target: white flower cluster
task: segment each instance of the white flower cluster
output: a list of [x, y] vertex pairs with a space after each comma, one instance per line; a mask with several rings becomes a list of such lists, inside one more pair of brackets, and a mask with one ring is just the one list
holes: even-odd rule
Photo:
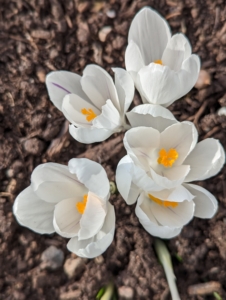
[[[178, 122], [173, 115], [166, 107], [187, 93], [196, 83], [200, 69], [200, 61], [198, 56], [192, 53], [190, 43], [182, 33], [171, 36], [170, 29], [166, 21], [155, 11], [145, 6], [135, 17], [129, 30], [128, 43], [125, 55], [126, 70], [114, 67], [115, 80], [101, 67], [89, 64], [84, 70], [82, 76], [65, 71], [52, 72], [47, 76], [46, 83], [50, 99], [71, 123], [69, 130], [73, 138], [82, 143], [102, 142], [114, 133], [127, 130], [123, 140], [127, 155], [119, 162], [116, 173], [117, 188], [128, 205], [137, 202], [135, 212], [144, 228], [151, 234], [163, 238], [171, 238], [179, 234], [183, 227], [195, 216], [202, 218], [211, 218], [216, 212], [218, 206], [216, 198], [203, 188], [190, 182], [205, 179], [215, 175], [220, 171], [225, 161], [225, 153], [221, 145], [217, 140], [210, 138], [197, 143], [198, 134], [193, 122]], [[54, 163], [47, 163], [39, 166], [32, 172], [31, 185], [19, 194], [14, 203], [14, 213], [20, 223], [39, 233], [57, 233], [64, 237], [69, 238], [68, 249], [80, 256], [92, 258], [103, 253], [112, 242], [115, 228], [115, 214], [113, 206], [109, 202], [109, 182], [103, 168], [91, 160], [74, 158], [69, 161], [68, 167]], [[140, 94], [143, 104], [127, 112], [134, 98], [134, 85]]]

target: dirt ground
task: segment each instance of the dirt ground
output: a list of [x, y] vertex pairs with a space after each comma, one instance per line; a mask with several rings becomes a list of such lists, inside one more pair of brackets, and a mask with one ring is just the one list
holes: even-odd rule
[[[195, 52], [201, 57], [203, 76], [196, 88], [182, 99], [174, 103], [170, 108], [178, 120], [189, 120], [194, 122], [200, 134], [200, 139], [211, 137], [219, 139], [226, 148], [226, 117], [216, 114], [221, 106], [226, 106], [226, 0], [158, 0], [148, 1], [114, 0], [98, 2], [94, 1], [64, 0], [0, 0], [0, 300], [11, 300], [94, 299], [97, 292], [108, 280], [113, 280], [122, 300], [125, 293], [130, 293], [130, 299], [142, 299], [165, 300], [170, 299], [169, 292], [163, 270], [156, 257], [153, 247], [153, 239], [140, 225], [134, 213], [134, 206], [128, 207], [118, 194], [111, 197], [111, 203], [115, 206], [117, 221], [114, 242], [104, 254], [96, 259], [83, 261], [84, 265], [70, 280], [66, 275], [62, 265], [56, 272], [41, 268], [41, 255], [51, 244], [64, 252], [64, 261], [77, 259], [66, 248], [67, 240], [57, 235], [39, 235], [18, 225], [12, 213], [12, 206], [15, 198], [21, 190], [28, 186], [31, 173], [36, 166], [48, 161], [66, 164], [72, 157], [86, 157], [101, 163], [106, 169], [110, 180], [114, 180], [114, 174], [118, 162], [125, 154], [122, 142], [123, 134], [117, 134], [101, 144], [83, 145], [72, 139], [68, 133], [68, 123], [63, 116], [49, 101], [45, 84], [45, 75], [51, 71], [64, 69], [81, 74], [84, 67], [90, 63], [96, 63], [110, 71], [112, 67], [124, 67], [124, 56], [129, 25], [136, 12], [146, 4], [158, 10], [168, 21], [174, 34], [180, 30], [187, 35]], [[217, 215], [210, 221], [195, 218], [190, 224], [185, 227], [180, 235], [167, 243], [172, 256], [178, 287], [182, 300], [217, 299], [217, 293], [226, 300], [226, 167], [219, 175], [204, 182], [197, 182], [216, 196], [219, 201], [219, 209]], [[199, 283], [206, 283], [208, 295], [201, 295]], [[134, 103], [139, 104], [141, 99], [136, 95]]]

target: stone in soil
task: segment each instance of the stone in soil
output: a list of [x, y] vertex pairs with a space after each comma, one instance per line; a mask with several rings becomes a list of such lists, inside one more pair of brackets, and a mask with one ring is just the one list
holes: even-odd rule
[[64, 255], [63, 251], [59, 249], [54, 246], [51, 246], [48, 248], [42, 253], [41, 258], [41, 262], [40, 267], [43, 271], [45, 269], [49, 270], [54, 271], [62, 267], [64, 259]]

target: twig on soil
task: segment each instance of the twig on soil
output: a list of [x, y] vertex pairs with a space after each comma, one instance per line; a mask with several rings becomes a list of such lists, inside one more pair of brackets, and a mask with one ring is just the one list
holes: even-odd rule
[[192, 285], [188, 287], [188, 294], [192, 296], [193, 295], [207, 295], [212, 294], [217, 291], [218, 292], [220, 292], [222, 288], [220, 283], [219, 282], [211, 281], [212, 282], [208, 282], [199, 284]]

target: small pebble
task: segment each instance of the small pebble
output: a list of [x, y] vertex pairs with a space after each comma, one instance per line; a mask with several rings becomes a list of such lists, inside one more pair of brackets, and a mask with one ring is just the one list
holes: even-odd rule
[[59, 269], [63, 264], [64, 258], [64, 254], [62, 250], [58, 249], [54, 246], [50, 246], [42, 253], [41, 258], [41, 263], [40, 267], [42, 270], [46, 269], [54, 271], [55, 270]]
[[118, 290], [119, 298], [122, 300], [133, 300], [134, 298], [134, 292], [132, 288], [130, 287], [125, 286], [121, 286], [121, 288], [120, 286]]
[[115, 10], [108, 10], [107, 13], [106, 13], [109, 18], [115, 18], [116, 16], [116, 14]]
[[72, 258], [70, 258], [65, 261], [64, 267], [64, 271], [68, 278], [70, 279], [74, 277], [79, 277], [85, 268], [85, 259], [78, 257], [74, 259]]
[[59, 299], [62, 300], [76, 300], [81, 299], [81, 291], [79, 290], [74, 290], [76, 291], [71, 291], [64, 293], [60, 294], [60, 295]]
[[37, 155], [41, 155], [41, 153], [44, 149], [45, 147], [45, 143], [37, 138], [33, 138], [26, 140], [23, 145], [26, 152], [30, 154]]
[[105, 42], [108, 34], [112, 31], [112, 27], [110, 26], [104, 26], [106, 27], [102, 27], [98, 34], [99, 38], [99, 39], [101, 42]]
[[200, 70], [199, 76], [197, 81], [195, 85], [195, 86], [197, 89], [201, 89], [211, 84], [211, 78], [209, 74], [206, 70]]
[[226, 114], [226, 107], [221, 107], [217, 112], [218, 115], [221, 116], [225, 116]]

